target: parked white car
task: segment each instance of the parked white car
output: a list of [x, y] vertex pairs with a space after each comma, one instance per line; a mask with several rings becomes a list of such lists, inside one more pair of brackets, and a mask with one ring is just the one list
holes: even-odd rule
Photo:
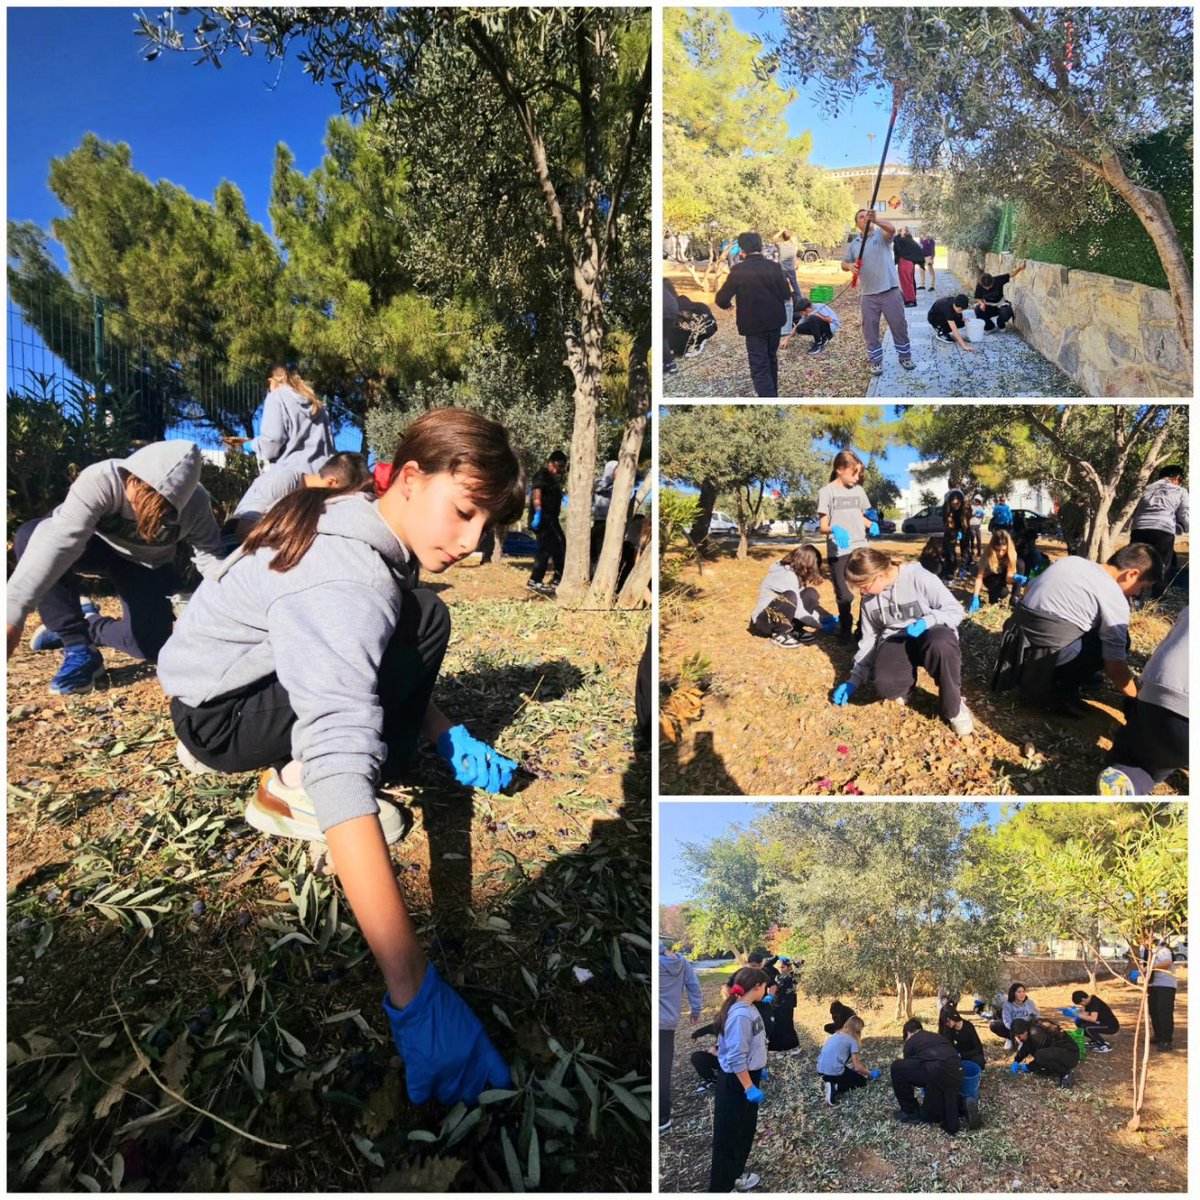
[[738, 536], [739, 530], [737, 524], [725, 513], [714, 510], [709, 525], [709, 536]]

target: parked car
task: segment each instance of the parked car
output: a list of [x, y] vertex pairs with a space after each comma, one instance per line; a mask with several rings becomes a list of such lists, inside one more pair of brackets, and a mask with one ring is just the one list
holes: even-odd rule
[[808, 242], [804, 242], [802, 251], [799, 256], [803, 262], [815, 262], [827, 256], [824, 248], [816, 243]]
[[738, 536], [739, 529], [736, 523], [725, 513], [714, 510], [710, 520], [708, 532], [710, 536]]
[[939, 533], [943, 531], [944, 523], [941, 506], [936, 506], [922, 509], [912, 516], [904, 519], [901, 526], [902, 533], [915, 535]]

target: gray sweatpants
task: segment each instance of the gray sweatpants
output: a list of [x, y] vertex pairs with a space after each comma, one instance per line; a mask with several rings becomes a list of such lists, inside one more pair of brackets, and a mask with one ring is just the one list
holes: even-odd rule
[[873, 294], [863, 294], [860, 301], [861, 321], [870, 362], [876, 364], [882, 363], [883, 353], [880, 335], [880, 318], [885, 319], [892, 334], [898, 357], [905, 358], [912, 354], [902, 295], [898, 286], [884, 292]]

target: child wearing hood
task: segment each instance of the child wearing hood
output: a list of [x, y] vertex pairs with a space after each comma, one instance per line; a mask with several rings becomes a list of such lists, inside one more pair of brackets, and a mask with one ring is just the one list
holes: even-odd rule
[[761, 586], [755, 608], [750, 617], [750, 632], [757, 637], [769, 637], [773, 643], [783, 648], [794, 648], [813, 641], [817, 632], [830, 633], [838, 628], [838, 618], [825, 612], [820, 606], [817, 589], [821, 581], [821, 555], [814, 547], [803, 545], [791, 551], [771, 567]]
[[518, 765], [445, 716], [432, 698], [450, 636], [450, 610], [432, 590], [414, 588], [416, 568], [438, 576], [473, 552], [487, 527], [513, 521], [525, 507], [522, 465], [503, 427], [476, 413], [444, 408], [424, 413], [408, 426], [394, 456], [391, 484], [378, 501], [353, 488], [297, 489], [269, 508], [238, 551], [196, 593], [159, 658], [159, 676], [185, 760], [222, 772], [263, 771], [244, 819], [271, 836], [301, 838], [325, 845], [338, 866], [345, 894], [387, 986], [383, 1003], [413, 1103], [473, 1104], [483, 1090], [509, 1086], [510, 1072], [477, 1018], [427, 959], [403, 898], [388, 849], [405, 832], [399, 811], [376, 797], [379, 785], [395, 780], [415, 756], [421, 738], [433, 745], [462, 785], [497, 793], [511, 782]]
[[[71, 486], [64, 501], [50, 515], [24, 523], [13, 538], [17, 565], [9, 580], [7, 596], [7, 650], [10, 658], [18, 644], [25, 617], [38, 607], [42, 622], [31, 643], [33, 651], [63, 649], [63, 663], [49, 685], [52, 695], [88, 694], [106, 669], [100, 647], [108, 646], [139, 660], [155, 662], [174, 625], [170, 595], [181, 586], [173, 565], [179, 543], [191, 545], [199, 571], [207, 576], [217, 572], [224, 549], [208, 493], [200, 483], [202, 457], [192, 442], [176, 440], [149, 444], [128, 457], [108, 459], [86, 467]], [[81, 583], [76, 568], [99, 573], [111, 582], [123, 605], [121, 618], [102, 617], [94, 604], [81, 605]]]

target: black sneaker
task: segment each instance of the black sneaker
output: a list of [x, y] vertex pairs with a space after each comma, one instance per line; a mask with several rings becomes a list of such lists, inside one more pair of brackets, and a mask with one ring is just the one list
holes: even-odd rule
[[1072, 1089], [1075, 1081], [1072, 1073], [1068, 1073], [1059, 1079], [1059, 1086], [1061, 1089], [1068, 1090]]
[[815, 355], [821, 353], [826, 347], [827, 343], [825, 340], [820, 342], [816, 342], [807, 352], [808, 355]]
[[892, 1111], [892, 1118], [900, 1122], [916, 1124], [921, 1123], [922, 1119], [918, 1112], [909, 1112], [898, 1109]]
[[949, 334], [941, 330], [936, 330], [934, 335], [936, 340], [950, 344], [954, 344], [954, 338]]

